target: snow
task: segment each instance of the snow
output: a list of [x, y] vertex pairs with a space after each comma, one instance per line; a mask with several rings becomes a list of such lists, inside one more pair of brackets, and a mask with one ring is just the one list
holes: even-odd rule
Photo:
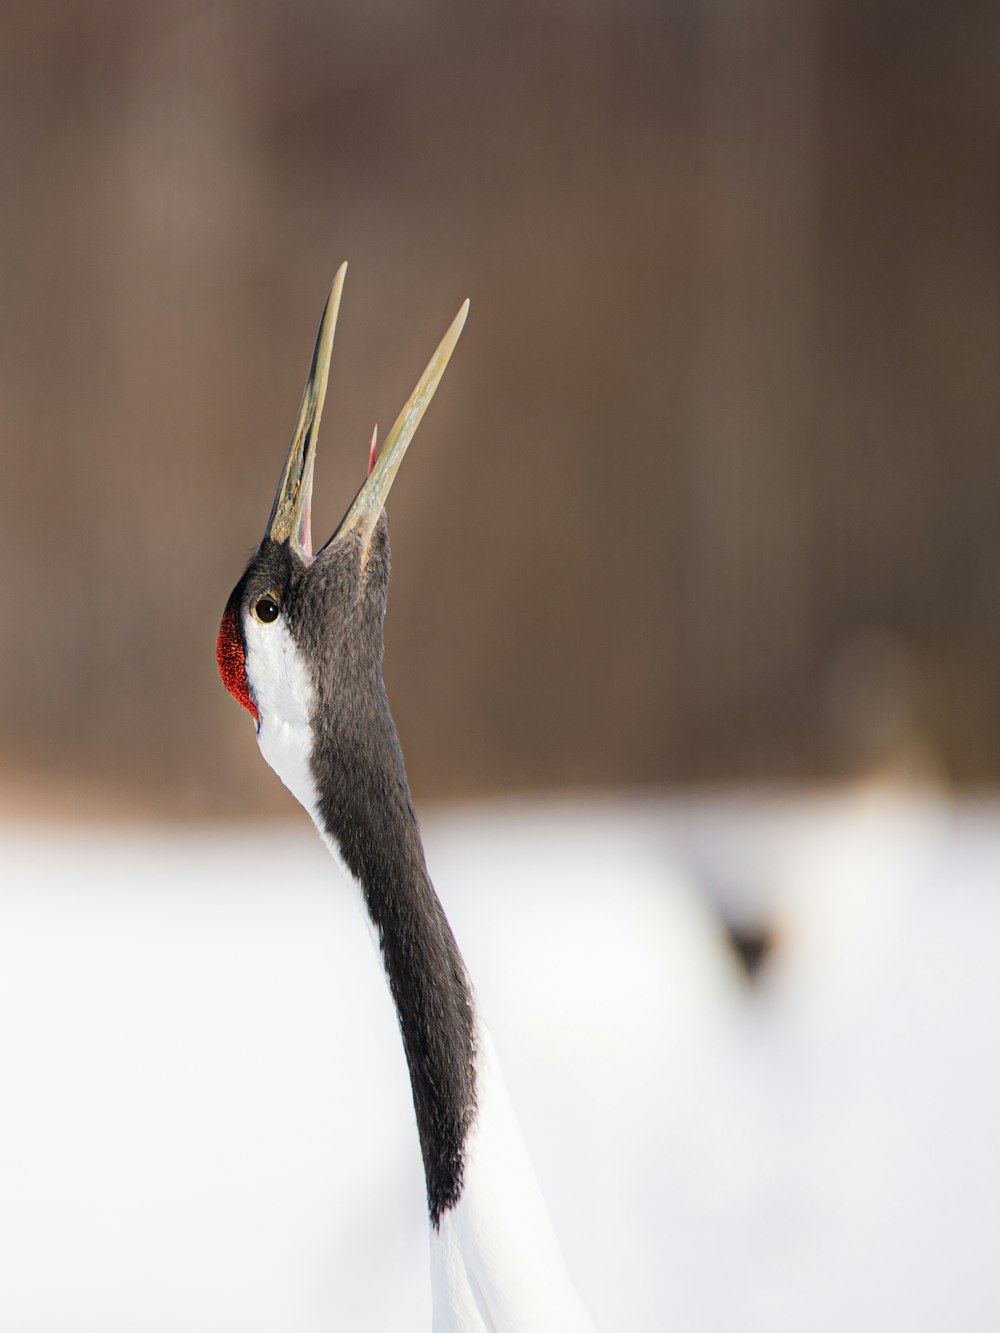
[[[644, 1331], [976, 1329], [1000, 1325], [1000, 1042], [995, 1029], [1000, 1006], [1000, 808], [868, 790], [832, 797], [722, 796], [503, 803], [431, 811], [423, 821], [430, 868], [468, 961], [570, 1268], [599, 1329]], [[429, 1328], [427, 1245], [419, 1155], [394, 1015], [355, 897], [305, 819], [212, 829], [6, 825], [0, 840], [0, 1333], [194, 1333]], [[748, 991], [722, 941], [717, 908], [776, 925], [780, 949], [761, 989]]]

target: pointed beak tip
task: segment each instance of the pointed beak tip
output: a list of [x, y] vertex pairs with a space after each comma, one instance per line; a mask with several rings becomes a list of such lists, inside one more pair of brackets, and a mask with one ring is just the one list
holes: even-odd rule
[[320, 322], [308, 375], [300, 406], [298, 419], [268, 523], [267, 534], [275, 541], [291, 540], [301, 555], [308, 560], [312, 554], [310, 519], [313, 472], [316, 446], [327, 389], [334, 338], [347, 265], [345, 260], [335, 274]]
[[467, 298], [460, 307], [407, 402], [398, 417], [376, 457], [373, 451], [370, 455], [368, 476], [338, 529], [338, 534], [348, 529], [356, 529], [367, 544], [373, 533], [404, 455], [429, 403], [432, 399], [462, 332], [470, 307], [470, 302]]

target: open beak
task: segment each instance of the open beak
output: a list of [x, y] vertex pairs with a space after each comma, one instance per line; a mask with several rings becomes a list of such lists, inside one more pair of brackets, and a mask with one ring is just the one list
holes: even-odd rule
[[[327, 386], [333, 339], [347, 265], [345, 261], [338, 270], [323, 313], [297, 423], [269, 521], [267, 534], [276, 542], [289, 541], [304, 561], [309, 562], [313, 556], [310, 513], [316, 444]], [[367, 478], [330, 542], [352, 530], [362, 539], [363, 561], [397, 472], [422, 417], [435, 392], [464, 327], [469, 308], [469, 300], [464, 301], [410, 397], [390, 431]]]

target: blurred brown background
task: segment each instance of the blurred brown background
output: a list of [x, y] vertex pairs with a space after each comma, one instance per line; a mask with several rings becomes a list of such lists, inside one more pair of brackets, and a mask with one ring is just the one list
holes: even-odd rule
[[461, 299], [473, 298], [468, 330], [393, 494], [394, 581], [388, 632], [387, 679], [418, 798], [530, 787], [836, 778], [875, 768], [993, 782], [1000, 768], [1000, 79], [1000, 12], [995, 5], [864, 0], [675, 0], [671, 3], [370, 3], [20, 3], [0, 12], [3, 301], [0, 306], [3, 587], [0, 785], [6, 803], [99, 802], [186, 815], [286, 808], [281, 790], [255, 756], [250, 724], [221, 690], [212, 655], [221, 607], [266, 522], [327, 285], [341, 258], [351, 260], [317, 473], [314, 526], [331, 531], [363, 474], [372, 422], [388, 427]]

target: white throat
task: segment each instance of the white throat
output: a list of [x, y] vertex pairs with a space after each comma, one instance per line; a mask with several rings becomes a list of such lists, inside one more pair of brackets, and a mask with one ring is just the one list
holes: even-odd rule
[[315, 698], [313, 682], [285, 622], [280, 618], [272, 624], [262, 625], [249, 613], [244, 618], [246, 650], [245, 668], [259, 713], [257, 736], [259, 748], [266, 761], [305, 809], [315, 818], [317, 793], [311, 768], [312, 738], [311, 720]]

